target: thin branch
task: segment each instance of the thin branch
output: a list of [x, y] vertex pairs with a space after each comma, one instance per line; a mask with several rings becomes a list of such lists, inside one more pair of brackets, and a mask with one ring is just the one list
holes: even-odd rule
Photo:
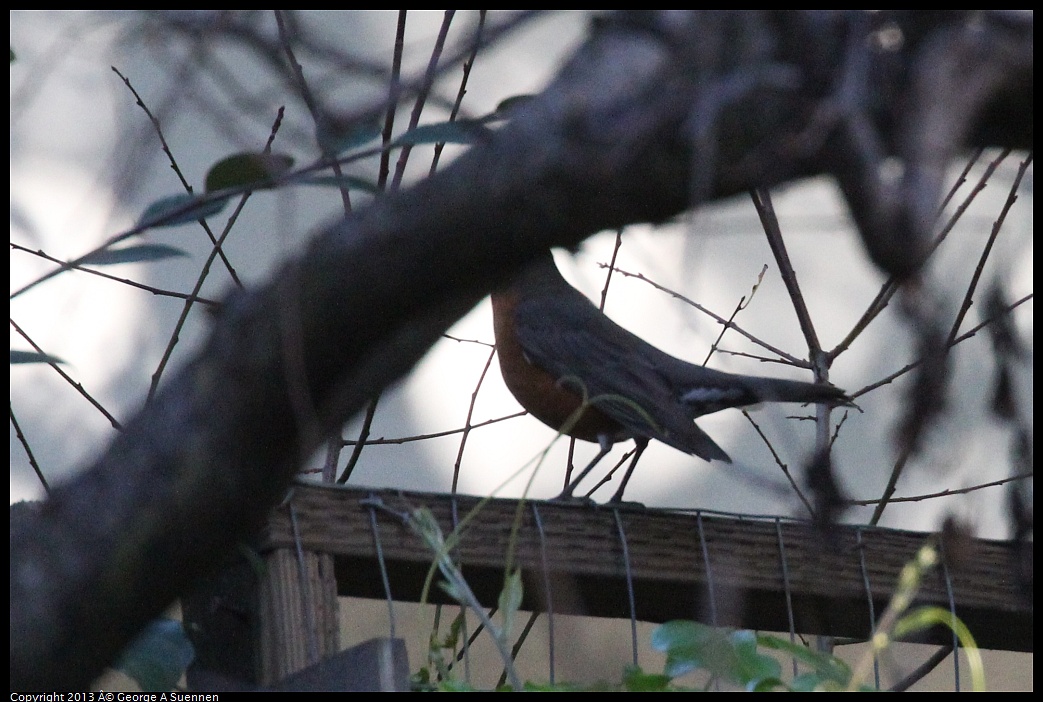
[[[861, 318], [857, 321], [846, 337], [826, 354], [830, 362], [850, 347], [853, 342], [888, 305], [900, 288], [897, 278], [890, 277], [881, 287], [877, 294], [867, 307]], [[1005, 150], [988, 165], [974, 188], [967, 195], [950, 217], [927, 249], [927, 257], [933, 254], [965, 213], [976, 198], [984, 189], [995, 171], [1011, 150]], [[958, 181], [962, 179], [968, 168], [966, 168]]]
[[404, 46], [404, 39], [407, 14], [408, 10], [399, 10], [392, 60], [391, 72], [388, 82], [388, 93], [382, 135], [382, 144], [385, 148], [380, 155], [380, 164], [378, 174], [378, 187], [382, 192], [385, 188], [390, 169], [390, 146], [394, 129], [394, 124], [396, 112], [401, 90], [401, 68]]
[[37, 476], [46, 493], [50, 493], [50, 487], [42, 471], [15, 415], [12, 402], [10, 405], [10, 418], [12, 426], [15, 430], [17, 439], [25, 451], [30, 464]]
[[993, 226], [966, 291], [960, 309], [949, 332], [948, 343], [954, 339], [963, 321], [973, 302], [974, 293], [977, 289], [986, 262], [1009, 212], [1017, 198], [1017, 193], [1025, 173], [1032, 161], [1032, 154], [1022, 161], [1009, 190], [1008, 195]]
[[914, 684], [922, 679], [932, 671], [951, 654], [956, 650], [952, 645], [939, 647], [931, 656], [914, 670], [907, 675], [900, 681], [891, 687], [889, 691], [894, 692], [905, 692]]
[[[306, 106], [315, 126], [318, 145], [325, 158], [331, 158], [336, 155], [327, 148], [326, 141], [320, 137], [325, 131], [326, 126], [322, 111], [316, 101], [312, 91], [304, 74], [303, 68], [296, 58], [292, 45], [292, 39], [286, 25], [285, 10], [274, 10], [281, 47], [287, 58], [298, 90]], [[352, 209], [349, 190], [346, 185], [340, 185], [338, 189], [341, 195], [344, 213], [349, 215]], [[331, 165], [331, 169], [339, 179], [344, 175], [340, 165], [334, 161]]]
[[478, 394], [490, 369], [492, 361], [495, 356], [495, 347], [490, 351], [471, 396], [467, 412], [461, 432], [461, 437], [456, 459], [454, 463], [452, 483], [450, 492], [454, 495], [457, 491], [458, 481], [464, 451], [470, 432], [475, 427], [471, 423]]
[[815, 511], [812, 505], [791, 473], [787, 464], [776, 451], [772, 443], [764, 433], [761, 428], [746, 409], [741, 410], [743, 415], [755, 430], [762, 440], [764, 444], [771, 454], [777, 465], [783, 473], [791, 488], [797, 495], [812, 519], [815, 515]]
[[[157, 391], [161, 376], [180, 338], [180, 331], [186, 322], [195, 300], [207, 277], [213, 262], [221, 252], [223, 243], [228, 236], [251, 195], [253, 191], [247, 191], [241, 196], [236, 208], [229, 217], [223, 230], [202, 267], [191, 294], [186, 300], [158, 366], [152, 375], [149, 391], [146, 398], [146, 404], [151, 402]], [[284, 114], [284, 108], [280, 106], [275, 119], [265, 149], [266, 153], [270, 152], [270, 148], [274, 138], [282, 122]]]
[[[90, 402], [110, 423], [115, 430], [122, 430], [122, 424], [83, 388], [82, 384], [74, 380], [53, 360], [47, 360], [46, 363], [53, 369], [80, 394]], [[38, 353], [48, 356], [48, 355], [11, 317], [10, 323], [17, 333], [24, 338]]]
[[[788, 292], [809, 350], [809, 358], [814, 365], [822, 353], [822, 349], [793, 267], [787, 251], [778, 220], [774, 210], [769, 191], [761, 187], [750, 193], [770, 247], [777, 263], [784, 283]], [[826, 372], [826, 367], [815, 368], [817, 376], [819, 371]], [[827, 379], [825, 375], [816, 379]]]
[[[430, 91], [438, 74], [438, 64], [443, 51], [448, 32], [455, 14], [455, 10], [445, 10], [443, 21], [433, 47], [427, 70], [417, 92], [416, 100], [406, 129], [413, 129], [418, 126], [420, 117]], [[391, 191], [397, 190], [401, 185], [405, 170], [412, 148], [412, 144], [406, 144], [402, 148], [391, 183]], [[477, 52], [477, 42], [473, 50]]]
[[467, 339], [456, 337], [447, 333], [442, 335], [442, 338], [460, 343], [464, 343], [481, 345], [492, 348], [495, 347], [496, 344], [476, 339]]
[[720, 349], [720, 344], [729, 329], [735, 327], [735, 320], [739, 313], [748, 307], [761, 284], [768, 268], [766, 263], [761, 270], [757, 277], [757, 281], [752, 287], [749, 296], [741, 296], [725, 325], [721, 330], [717, 337], [711, 345], [702, 365], [706, 365], [714, 353], [720, 352], [732, 355], [742, 355], [746, 356], [747, 354], [734, 353]]
[[157, 391], [161, 377], [172, 355], [174, 349], [180, 340], [180, 333], [186, 323], [193, 306], [193, 302], [196, 298], [210, 272], [211, 266], [221, 250], [221, 246], [231, 230], [231, 226], [237, 219], [249, 198], [249, 194], [244, 194], [241, 198], [236, 208], [227, 222], [224, 230], [204, 262], [190, 295], [186, 300], [184, 304], [159, 362], [151, 377], [150, 387], [146, 399], [146, 404], [151, 402]]
[[944, 209], [956, 194], [960, 187], [966, 183], [969, 172], [981, 157], [985, 150], [979, 147], [972, 152], [959, 176], [955, 179], [949, 191], [943, 199], [939, 206], [939, 217]]
[[211, 299], [200, 297], [193, 297], [189, 294], [166, 290], [147, 285], [130, 279], [117, 277], [91, 268], [65, 261], [49, 255], [40, 250], [34, 251], [11, 241], [10, 247], [15, 250], [21, 251], [78, 271], [94, 275], [146, 291], [158, 296], [171, 297], [189, 300], [214, 307], [219, 307], [220, 303]]
[[710, 317], [722, 326], [732, 329], [753, 343], [776, 355], [786, 363], [799, 368], [811, 368], [810, 363], [783, 351], [761, 340], [745, 330], [737, 324], [722, 317], [700, 304], [653, 281], [640, 273], [633, 273], [617, 268], [615, 270], [622, 275], [644, 281], [655, 288], [691, 306]]
[[[418, 441], [422, 441], [449, 436], [463, 432], [465, 427], [458, 428], [444, 431], [399, 438], [387, 438], [369, 439], [366, 441], [367, 445], [398, 445]], [[469, 425], [472, 430], [478, 428], [528, 415], [527, 411], [521, 411], [500, 417], [487, 420]], [[351, 440], [344, 440], [343, 445], [348, 446], [357, 443]]]
[[[159, 120], [152, 113], [131, 83], [115, 66], [110, 69], [119, 76], [134, 96], [137, 104], [146, 114], [153, 126], [160, 142], [162, 150], [167, 156], [171, 166], [187, 193], [194, 194], [194, 189], [189, 183], [182, 172], [163, 134]], [[221, 260], [234, 283], [238, 288], [243, 286], [234, 268], [218, 245], [218, 252]], [[199, 219], [200, 223], [210, 240], [212, 246], [217, 246], [217, 239], [205, 219]]]
[[965, 488], [951, 489], [946, 489], [938, 492], [905, 497], [894, 497], [865, 500], [845, 500], [845, 505], [854, 506], [860, 506], [877, 505], [883, 503], [916, 502], [943, 497], [972, 493], [987, 488], [1001, 486], [1009, 483], [1032, 478], [1034, 473], [1028, 472]]
[[[448, 118], [450, 122], [454, 121], [458, 115], [465, 95], [469, 76], [480, 47], [481, 33], [485, 23], [487, 10], [479, 10], [479, 19], [474, 38], [474, 48], [471, 54], [462, 66], [462, 75], [456, 98]], [[429, 174], [433, 174], [436, 170], [445, 144], [440, 142], [434, 146], [434, 155]]]
[[[902, 450], [893, 467], [882, 496], [869, 522], [872, 526], [878, 524], [884, 510], [890, 499], [893, 495], [899, 478], [912, 452], [911, 446], [905, 446]], [[1017, 307], [1034, 297], [1031, 293], [1006, 307], [948, 344], [947, 350], [960, 343], [974, 336], [984, 327], [1012, 312]], [[924, 359], [919, 359], [894, 374], [851, 395], [853, 399], [874, 389], [888, 383], [922, 363]]]
[[[954, 339], [947, 345], [950, 349], [956, 345], [973, 337], [983, 328], [1011, 312], [1016, 308], [1034, 298], [1034, 294], [1031, 293], [1004, 307], [1001, 312], [986, 319], [965, 333]], [[922, 363], [924, 359], [918, 359], [880, 380], [862, 388], [850, 395], [853, 400], [891, 382], [914, 369]]]

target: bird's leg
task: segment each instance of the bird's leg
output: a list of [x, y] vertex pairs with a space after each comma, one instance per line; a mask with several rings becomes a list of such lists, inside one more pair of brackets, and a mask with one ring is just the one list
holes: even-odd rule
[[635, 437], [635, 453], [618, 489], [609, 502], [615, 504], [622, 502], [622, 498], [626, 487], [633, 473], [637, 463], [642, 454], [649, 443], [649, 439], [645, 437]]
[[614, 443], [610, 435], [602, 433], [598, 435], [598, 440], [600, 448], [599, 452], [593, 459], [567, 487], [554, 499], [557, 500], [570, 500], [574, 499], [573, 493], [578, 485], [589, 473], [596, 465], [612, 448]]

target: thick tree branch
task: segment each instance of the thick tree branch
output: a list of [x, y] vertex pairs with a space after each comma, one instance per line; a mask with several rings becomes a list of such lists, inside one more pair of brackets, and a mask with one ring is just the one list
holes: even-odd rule
[[[389, 383], [405, 374], [439, 336], [512, 270], [548, 246], [574, 245], [594, 232], [635, 222], [662, 222], [699, 202], [827, 170], [837, 171], [846, 193], [878, 187], [857, 201], [865, 236], [877, 236], [874, 221], [891, 222], [902, 196], [879, 190], [874, 164], [905, 139], [877, 131], [890, 122], [916, 128], [893, 115], [914, 114], [918, 91], [873, 72], [881, 57], [866, 52], [863, 16], [848, 13], [692, 12], [620, 13], [596, 24], [588, 41], [542, 95], [517, 107], [508, 124], [438, 174], [408, 190], [382, 199], [318, 236], [303, 256], [282, 266], [267, 285], [230, 295], [204, 348], [115, 439], [105, 454], [79, 477], [56, 487], [40, 508], [11, 515], [11, 689], [83, 689], [136, 631], [257, 529], [301, 463], [322, 441]], [[969, 103], [953, 98], [951, 110], [970, 109], [939, 148], [946, 159], [973, 138], [1031, 145], [1031, 18], [983, 38], [1001, 45], [1005, 72], [980, 70]], [[942, 27], [959, 41], [971, 24], [961, 16]], [[912, 150], [933, 175], [937, 153]], [[931, 43], [931, 61], [946, 63], [945, 47]], [[870, 98], [871, 79], [885, 82], [871, 93], [894, 98], [882, 104]], [[1028, 105], [1027, 114], [1008, 114], [1001, 105]], [[989, 62], [989, 52], [975, 50], [974, 61]], [[889, 66], [902, 60], [901, 53], [884, 57]], [[844, 94], [844, 81], [862, 81]]]

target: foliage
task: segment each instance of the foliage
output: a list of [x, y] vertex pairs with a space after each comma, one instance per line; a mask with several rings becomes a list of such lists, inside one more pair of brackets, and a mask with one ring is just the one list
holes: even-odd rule
[[126, 648], [113, 667], [123, 672], [137, 682], [144, 692], [165, 692], [174, 689], [194, 657], [194, 649], [185, 632], [182, 622], [166, 618], [160, 618], [151, 622], [132, 644]]
[[[881, 618], [869, 648], [855, 669], [835, 656], [774, 636], [743, 630], [716, 628], [694, 621], [670, 621], [656, 628], [651, 637], [651, 648], [666, 655], [663, 673], [648, 673], [638, 666], [625, 666], [620, 682], [600, 682], [584, 685], [528, 681], [498, 686], [496, 691], [512, 691], [520, 687], [526, 691], [647, 692], [692, 691], [735, 688], [751, 692], [872, 691], [876, 689], [864, 681], [873, 659], [896, 640], [937, 625], [953, 627], [970, 661], [973, 690], [985, 691], [984, 675], [976, 643], [963, 623], [949, 612], [936, 607], [923, 607], [906, 612], [925, 574], [938, 562], [937, 549], [930, 540], [904, 568], [889, 606]], [[415, 528], [426, 534], [429, 544], [438, 543], [439, 567], [452, 578], [454, 586], [445, 588], [463, 605], [471, 607], [489, 628], [502, 651], [521, 597], [521, 578], [517, 570], [508, 578], [499, 600], [505, 623], [500, 629], [494, 626], [479, 605], [458, 591], [462, 578], [445, 557], [445, 541], [440, 538], [438, 528], [430, 514], [417, 512]], [[450, 662], [456, 658], [462, 642], [463, 612], [453, 620], [447, 635], [440, 639], [433, 631], [429, 642], [428, 665], [412, 676], [414, 690], [439, 691], [478, 691], [472, 684], [455, 676]], [[776, 653], [791, 657], [802, 670], [789, 680], [785, 680]], [[705, 672], [707, 682], [699, 688], [680, 683], [677, 679], [695, 672]], [[509, 677], [518, 681], [512, 658], [504, 656]]]

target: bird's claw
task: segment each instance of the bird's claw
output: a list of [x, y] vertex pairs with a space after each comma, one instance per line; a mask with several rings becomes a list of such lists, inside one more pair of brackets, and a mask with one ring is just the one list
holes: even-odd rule
[[592, 506], [596, 506], [597, 504], [590, 496], [577, 496], [567, 492], [563, 492], [550, 500], [552, 502], [562, 504], [578, 504]]

